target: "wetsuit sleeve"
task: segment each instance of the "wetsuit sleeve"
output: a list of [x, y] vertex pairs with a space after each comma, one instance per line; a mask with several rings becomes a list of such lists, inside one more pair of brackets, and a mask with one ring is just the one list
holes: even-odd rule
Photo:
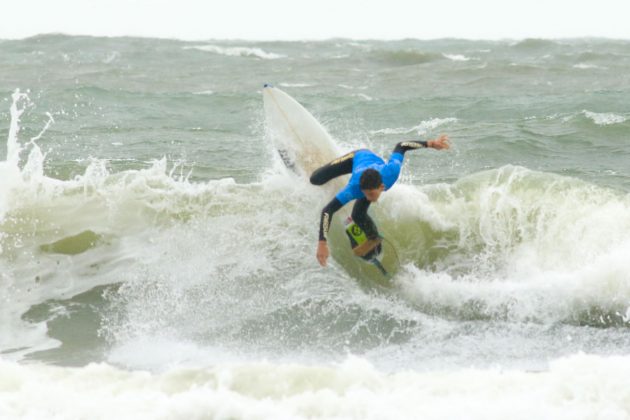
[[395, 183], [399, 176], [401, 170], [405, 152], [411, 150], [428, 147], [428, 143], [424, 141], [407, 141], [403, 142], [399, 142], [395, 147], [391, 155], [388, 164], [380, 171], [387, 191]]
[[376, 239], [378, 236], [378, 231], [375, 224], [367, 212], [370, 205], [370, 202], [366, 198], [356, 199], [356, 201], [352, 211], [352, 218], [357, 225], [361, 228], [366, 235], [368, 239]]
[[392, 154], [399, 153], [403, 155], [406, 151], [413, 150], [421, 148], [428, 148], [428, 142], [424, 141], [406, 141], [397, 143]]
[[319, 236], [319, 240], [327, 240], [328, 234], [329, 229], [333, 214], [338, 210], [344, 205], [335, 197], [324, 207], [321, 214], [320, 223]]

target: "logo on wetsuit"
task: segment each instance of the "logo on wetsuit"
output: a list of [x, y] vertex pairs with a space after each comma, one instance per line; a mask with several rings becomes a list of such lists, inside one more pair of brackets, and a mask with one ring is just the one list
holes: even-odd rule
[[323, 215], [323, 228], [324, 238], [327, 239], [328, 235], [330, 220], [330, 216], [326, 211]]
[[352, 248], [363, 243], [367, 240], [367, 237], [361, 228], [353, 221], [350, 216], [346, 221], [346, 232], [351, 242]]
[[356, 152], [351, 152], [347, 154], [336, 159], [329, 164], [330, 166], [335, 165], [339, 163], [343, 162], [349, 159], [354, 157], [355, 153]]
[[423, 145], [417, 142], [402, 142], [399, 144], [403, 147], [411, 148], [412, 149], [416, 149], [424, 147]]

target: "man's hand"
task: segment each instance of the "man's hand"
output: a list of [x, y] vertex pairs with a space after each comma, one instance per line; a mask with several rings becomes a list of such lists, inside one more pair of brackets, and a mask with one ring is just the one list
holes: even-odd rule
[[329, 256], [329, 251], [326, 240], [320, 240], [318, 243], [317, 251], [316, 255], [317, 259], [321, 266], [326, 266], [327, 264], [327, 259]]
[[441, 136], [436, 139], [427, 141], [427, 145], [429, 148], [433, 148], [437, 150], [448, 149], [450, 148], [450, 145], [449, 140], [447, 135], [439, 135]]

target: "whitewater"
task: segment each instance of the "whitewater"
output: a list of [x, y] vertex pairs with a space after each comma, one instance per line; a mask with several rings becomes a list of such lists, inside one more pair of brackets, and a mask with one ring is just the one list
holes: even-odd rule
[[[137, 419], [455, 419], [630, 419], [630, 171], [629, 42], [604, 40], [442, 41], [200, 42], [130, 38], [103, 38], [50, 35], [0, 43], [0, 263], [0, 419], [132, 418]], [[315, 259], [319, 211], [331, 197], [284, 167], [269, 141], [260, 89], [270, 81], [302, 103], [326, 127], [342, 152], [366, 146], [387, 157], [397, 141], [449, 134], [454, 148], [445, 153], [423, 150], [407, 153], [400, 181], [370, 210], [380, 226], [392, 233], [403, 266], [387, 285], [351, 276], [338, 261], [323, 269]]]

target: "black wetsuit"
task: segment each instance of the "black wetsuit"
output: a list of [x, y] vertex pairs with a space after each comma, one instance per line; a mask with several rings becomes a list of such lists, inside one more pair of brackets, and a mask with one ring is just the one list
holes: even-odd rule
[[323, 208], [320, 219], [319, 240], [327, 240], [328, 233], [333, 214], [351, 200], [356, 199], [352, 212], [352, 217], [355, 222], [364, 232], [368, 239], [377, 239], [378, 231], [373, 221], [367, 213], [370, 203], [359, 189], [359, 179], [365, 169], [372, 168], [380, 172], [386, 191], [397, 181], [405, 151], [428, 147], [425, 141], [408, 141], [398, 143], [394, 149], [389, 162], [385, 163], [382, 159], [369, 150], [358, 150], [347, 154], [333, 161], [314, 171], [310, 178], [310, 182], [315, 185], [322, 185], [332, 179], [345, 174], [353, 174], [347, 186], [343, 189]]

